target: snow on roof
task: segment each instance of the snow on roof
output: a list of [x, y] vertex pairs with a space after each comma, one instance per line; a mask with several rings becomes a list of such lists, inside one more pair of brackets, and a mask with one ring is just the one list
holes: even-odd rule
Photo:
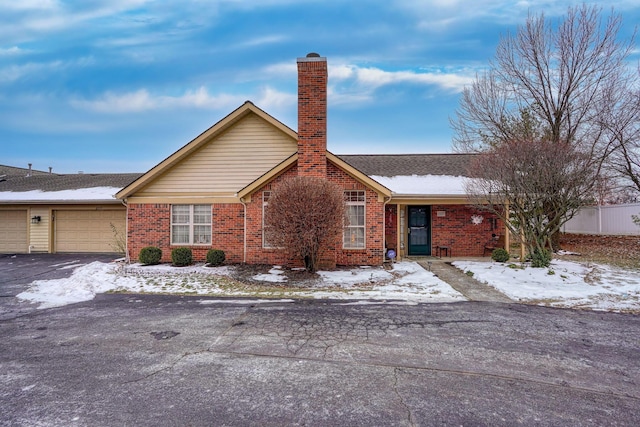
[[434, 175], [409, 175], [387, 176], [374, 176], [370, 177], [388, 188], [395, 194], [420, 195], [466, 195], [464, 183], [470, 178], [460, 176]]
[[89, 187], [91, 188], [69, 189], [71, 190], [49, 191], [33, 190], [29, 191], [17, 192], [8, 191], [0, 192], [0, 201], [84, 201], [88, 200], [95, 201], [102, 200], [109, 201], [113, 201], [115, 194], [121, 189], [116, 187]]

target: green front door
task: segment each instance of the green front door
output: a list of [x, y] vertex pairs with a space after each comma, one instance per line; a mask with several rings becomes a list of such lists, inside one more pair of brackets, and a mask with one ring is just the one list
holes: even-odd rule
[[408, 206], [408, 222], [409, 226], [408, 235], [408, 255], [431, 255], [431, 234], [430, 230], [431, 218], [431, 211], [430, 206]]

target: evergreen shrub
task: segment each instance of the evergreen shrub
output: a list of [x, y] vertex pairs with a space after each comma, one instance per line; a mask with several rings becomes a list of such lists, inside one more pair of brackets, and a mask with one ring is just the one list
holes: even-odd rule
[[225, 254], [223, 250], [217, 249], [210, 249], [207, 253], [206, 257], [206, 261], [208, 265], [213, 267], [222, 265], [225, 260]]
[[172, 260], [172, 264], [179, 267], [183, 266], [187, 266], [191, 264], [193, 260], [192, 251], [190, 248], [183, 247], [179, 247], [172, 250], [171, 255]]
[[149, 246], [141, 249], [139, 253], [138, 258], [139, 262], [144, 265], [154, 265], [159, 264], [162, 257], [162, 251], [159, 247]]
[[502, 248], [498, 248], [494, 250], [493, 251], [491, 257], [494, 261], [499, 262], [506, 262], [509, 260], [510, 256], [508, 252], [504, 249]]

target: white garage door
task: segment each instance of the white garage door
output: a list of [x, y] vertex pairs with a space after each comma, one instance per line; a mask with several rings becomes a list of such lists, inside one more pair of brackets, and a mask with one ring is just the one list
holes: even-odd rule
[[126, 210], [70, 210], [68, 211], [55, 211], [55, 252], [117, 252], [116, 238], [112, 229], [111, 223], [119, 230], [120, 235], [124, 237]]
[[25, 253], [28, 251], [27, 218], [27, 210], [0, 210], [0, 253]]

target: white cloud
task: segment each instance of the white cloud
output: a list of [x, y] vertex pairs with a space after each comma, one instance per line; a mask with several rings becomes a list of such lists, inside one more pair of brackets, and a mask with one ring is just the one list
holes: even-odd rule
[[13, 46], [9, 48], [0, 48], [0, 56], [9, 56], [18, 55], [26, 53], [26, 51], [16, 46]]
[[237, 95], [223, 94], [214, 96], [208, 93], [207, 88], [201, 87], [193, 91], [188, 91], [179, 96], [155, 95], [150, 94], [148, 90], [142, 89], [132, 92], [122, 93], [106, 92], [102, 97], [93, 100], [79, 99], [73, 99], [69, 102], [74, 108], [87, 109], [102, 113], [134, 113], [164, 109], [183, 108], [230, 109], [235, 108], [247, 99]]
[[272, 64], [264, 67], [261, 74], [266, 76], [269, 78], [273, 77], [282, 78], [288, 78], [291, 76], [297, 76], [297, 64], [293, 61], [281, 62], [283, 63]]
[[271, 35], [250, 39], [245, 41], [237, 45], [238, 48], [253, 47], [271, 44], [275, 44], [280, 43], [287, 40], [287, 37], [283, 35]]
[[0, 10], [7, 11], [23, 11], [46, 10], [51, 10], [55, 9], [59, 7], [58, 1], [54, 0], [28, 0], [12, 1], [6, 1], [0, 2]]
[[449, 91], [460, 92], [464, 87], [473, 81], [473, 76], [467, 72], [417, 71], [406, 70], [398, 71], [386, 71], [379, 68], [342, 65], [331, 68], [335, 71], [330, 72], [330, 81], [343, 81], [354, 80], [356, 85], [360, 86], [365, 90], [374, 90], [383, 86], [395, 84], [415, 84], [436, 86]]
[[[29, 40], [36, 34], [48, 34], [60, 31], [66, 31], [83, 26], [94, 20], [109, 17], [114, 17], [122, 13], [135, 10], [150, 2], [150, 0], [99, 0], [86, 4], [82, 1], [76, 5], [65, 4], [54, 0], [45, 1], [33, 0], [22, 0], [0, 3], [0, 37], [17, 42]], [[112, 21], [112, 25], [117, 26], [121, 25], [121, 20], [116, 19]]]
[[297, 102], [297, 95], [295, 94], [278, 91], [270, 87], [265, 87], [255, 102], [257, 106], [269, 112], [272, 109], [280, 109], [295, 106]]
[[341, 91], [340, 92], [335, 90], [330, 86], [328, 89], [328, 97], [330, 104], [335, 105], [359, 105], [369, 103], [374, 101], [374, 97], [372, 93], [366, 92], [359, 92], [351, 91], [347, 92]]
[[334, 79], [339, 80], [346, 80], [351, 78], [354, 76], [356, 67], [342, 64], [332, 65], [329, 69], [329, 79], [332, 80]]
[[84, 57], [71, 61], [63, 61], [59, 60], [43, 63], [31, 62], [20, 65], [12, 65], [0, 69], [0, 83], [5, 82], [12, 82], [25, 77], [37, 75], [46, 77], [49, 73], [58, 72], [69, 68], [90, 66], [96, 62], [93, 57]]
[[[467, 3], [459, 0], [398, 0], [394, 3], [398, 9], [408, 11], [416, 20], [418, 29], [433, 32], [450, 31], [452, 26], [463, 25], [467, 22], [482, 20], [510, 24], [523, 22], [529, 12], [544, 12], [546, 16], [551, 17], [563, 15], [569, 6], [582, 4], [581, 0], [523, 0], [519, 1], [501, 0], [475, 0], [470, 8]], [[618, 11], [631, 7], [637, 7], [637, 3], [633, 6], [633, 1], [620, 1], [615, 6]]]
[[13, 82], [25, 76], [29, 75], [55, 71], [63, 68], [64, 64], [62, 61], [54, 61], [46, 63], [28, 63], [21, 65], [13, 65], [0, 69], [0, 83], [5, 82]]

